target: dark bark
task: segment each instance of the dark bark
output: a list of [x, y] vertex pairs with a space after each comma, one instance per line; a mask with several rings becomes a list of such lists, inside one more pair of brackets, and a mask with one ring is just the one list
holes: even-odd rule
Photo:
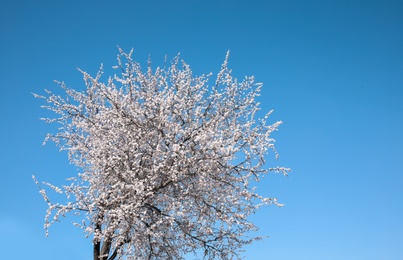
[[96, 242], [98, 243], [94, 243], [93, 252], [93, 260], [100, 260], [99, 255], [100, 257], [100, 242]]
[[[100, 260], [101, 243], [101, 241], [94, 241], [93, 250], [93, 260]], [[96, 230], [102, 231], [101, 230], [101, 226], [100, 224], [96, 224]]]
[[115, 259], [117, 255], [118, 249], [115, 249], [115, 250], [111, 256], [110, 256], [108, 260], [114, 260]]
[[104, 242], [102, 246], [101, 252], [101, 256], [103, 256], [99, 259], [101, 260], [108, 260], [108, 258], [111, 246], [111, 240], [108, 240], [104, 241]]

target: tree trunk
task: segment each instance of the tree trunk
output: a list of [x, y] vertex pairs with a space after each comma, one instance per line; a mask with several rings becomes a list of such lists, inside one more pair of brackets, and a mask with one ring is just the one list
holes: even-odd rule
[[[93, 251], [93, 260], [101, 260], [100, 257], [101, 245], [101, 241], [97, 241], [95, 242], [94, 240]], [[97, 223], [96, 225], [95, 223], [95, 230], [99, 230], [100, 233], [101, 231], [102, 226], [101, 225]]]
[[108, 258], [111, 246], [111, 240], [106, 240], [105, 242], [104, 240], [103, 246], [102, 244], [101, 254], [102, 258], [101, 256], [100, 260], [108, 260]]
[[99, 255], [100, 257], [100, 242], [98, 242], [94, 244], [93, 251], [93, 260], [100, 260]]

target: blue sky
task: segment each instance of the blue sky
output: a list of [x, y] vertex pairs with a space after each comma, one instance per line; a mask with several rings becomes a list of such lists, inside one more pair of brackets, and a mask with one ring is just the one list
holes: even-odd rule
[[31, 1], [15, 0], [0, 3], [0, 47], [1, 125], [0, 129], [2, 177], [0, 184], [0, 238], [3, 259], [91, 259], [91, 242], [67, 220], [52, 226], [49, 237], [45, 238], [43, 223], [46, 208], [31, 177], [34, 173], [38, 179], [59, 184], [77, 172], [53, 144], [41, 145], [46, 133], [55, 128], [38, 120], [48, 113], [40, 108], [41, 101], [33, 98], [30, 92], [43, 93], [44, 88], [58, 91], [52, 80], [62, 80], [75, 89], [84, 88], [77, 67], [94, 74], [102, 62], [107, 69], [116, 64], [117, 45], [126, 50], [134, 49], [134, 58], [144, 64], [150, 54], [156, 64], [161, 64], [166, 54], [170, 59], [180, 52], [182, 58], [190, 64], [196, 74], [218, 71], [228, 49], [232, 52], [229, 63], [236, 76], [253, 75], [265, 85], [260, 100], [264, 110], [274, 109], [273, 122], [280, 119], [285, 122], [274, 135], [280, 157], [278, 164], [293, 168], [289, 177], [269, 175], [259, 185], [258, 190], [265, 195], [278, 197], [286, 206], [282, 208], [268, 207], [261, 210], [252, 218], [260, 228], [259, 235], [268, 235], [267, 239], [245, 248], [245, 259], [403, 259], [403, 115], [403, 3], [399, 1], [301, 1], [283, 0], [213, 1], [185, 0], [157, 1]]

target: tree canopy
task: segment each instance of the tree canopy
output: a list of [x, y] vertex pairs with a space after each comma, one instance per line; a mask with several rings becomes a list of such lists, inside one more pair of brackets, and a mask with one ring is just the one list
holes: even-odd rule
[[269, 203], [281, 206], [276, 199], [263, 197], [256, 193], [252, 184], [270, 171], [287, 173], [289, 168], [265, 166], [265, 156], [271, 150], [277, 157], [271, 133], [277, 129], [281, 121], [269, 125], [266, 121], [271, 112], [262, 118], [257, 118], [259, 103], [255, 100], [263, 84], [255, 83], [253, 77], [245, 77], [241, 82], [233, 77], [227, 66], [228, 54], [214, 82], [211, 75], [194, 76], [188, 64], [176, 57], [167, 68], [152, 69], [150, 61], [145, 72], [132, 58], [132, 52], [126, 53], [120, 50], [115, 68], [120, 72], [102, 82], [103, 68], [94, 77], [81, 70], [86, 86], [85, 91], [78, 91], [68, 87], [62, 82], [58, 82], [66, 94], [63, 98], [47, 90], [45, 96], [35, 95], [49, 103], [43, 106], [59, 115], [54, 118], [44, 118], [48, 123], [57, 122], [61, 125], [58, 132], [48, 135], [47, 140], [53, 141], [68, 153], [69, 160], [81, 169], [79, 174], [68, 179], [68, 183], [61, 188], [45, 183], [54, 190], [67, 196], [67, 203], [55, 203], [49, 199], [44, 189], [40, 186], [41, 193], [49, 206], [46, 217], [45, 229], [61, 216], [69, 212], [82, 216], [82, 222], [75, 224], [82, 228], [93, 241], [94, 259], [109, 260], [125, 256], [135, 259], [182, 259], [186, 253], [201, 251], [206, 259], [227, 259], [238, 258], [241, 247], [259, 238], [250, 236], [250, 232], [258, 228], [247, 219], [261, 206]]

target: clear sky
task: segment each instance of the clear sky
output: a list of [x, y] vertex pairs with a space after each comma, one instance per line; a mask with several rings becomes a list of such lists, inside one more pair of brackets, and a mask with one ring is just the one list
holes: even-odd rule
[[134, 58], [144, 64], [149, 54], [156, 64], [161, 64], [166, 54], [170, 59], [180, 52], [182, 58], [190, 64], [196, 74], [218, 71], [228, 49], [232, 52], [229, 63], [236, 76], [253, 75], [265, 85], [260, 100], [264, 110], [274, 109], [273, 122], [280, 119], [285, 122], [274, 135], [281, 158], [276, 164], [291, 167], [294, 171], [287, 177], [273, 174], [264, 179], [258, 190], [264, 195], [278, 197], [284, 208], [268, 207], [261, 210], [252, 218], [260, 228], [259, 235], [268, 235], [267, 239], [245, 248], [245, 259], [403, 259], [403, 1], [322, 1], [265, 0], [231, 1], [203, 0], [93, 1], [16, 0], [2, 2], [0, 8], [0, 78], [1, 96], [0, 157], [2, 168], [0, 187], [0, 240], [2, 259], [77, 259], [91, 259], [91, 240], [84, 238], [81, 230], [72, 226], [68, 219], [51, 227], [49, 237], [45, 238], [43, 224], [46, 207], [30, 175], [60, 185], [65, 178], [77, 173], [68, 163], [66, 153], [59, 153], [54, 144], [41, 145], [46, 133], [54, 130], [54, 126], [47, 125], [38, 119], [49, 114], [40, 107], [41, 101], [32, 97], [31, 92], [42, 94], [44, 88], [58, 91], [52, 80], [60, 80], [77, 89], [84, 88], [77, 67], [94, 74], [102, 62], [108, 71], [115, 63], [117, 45], [128, 51], [134, 47]]

